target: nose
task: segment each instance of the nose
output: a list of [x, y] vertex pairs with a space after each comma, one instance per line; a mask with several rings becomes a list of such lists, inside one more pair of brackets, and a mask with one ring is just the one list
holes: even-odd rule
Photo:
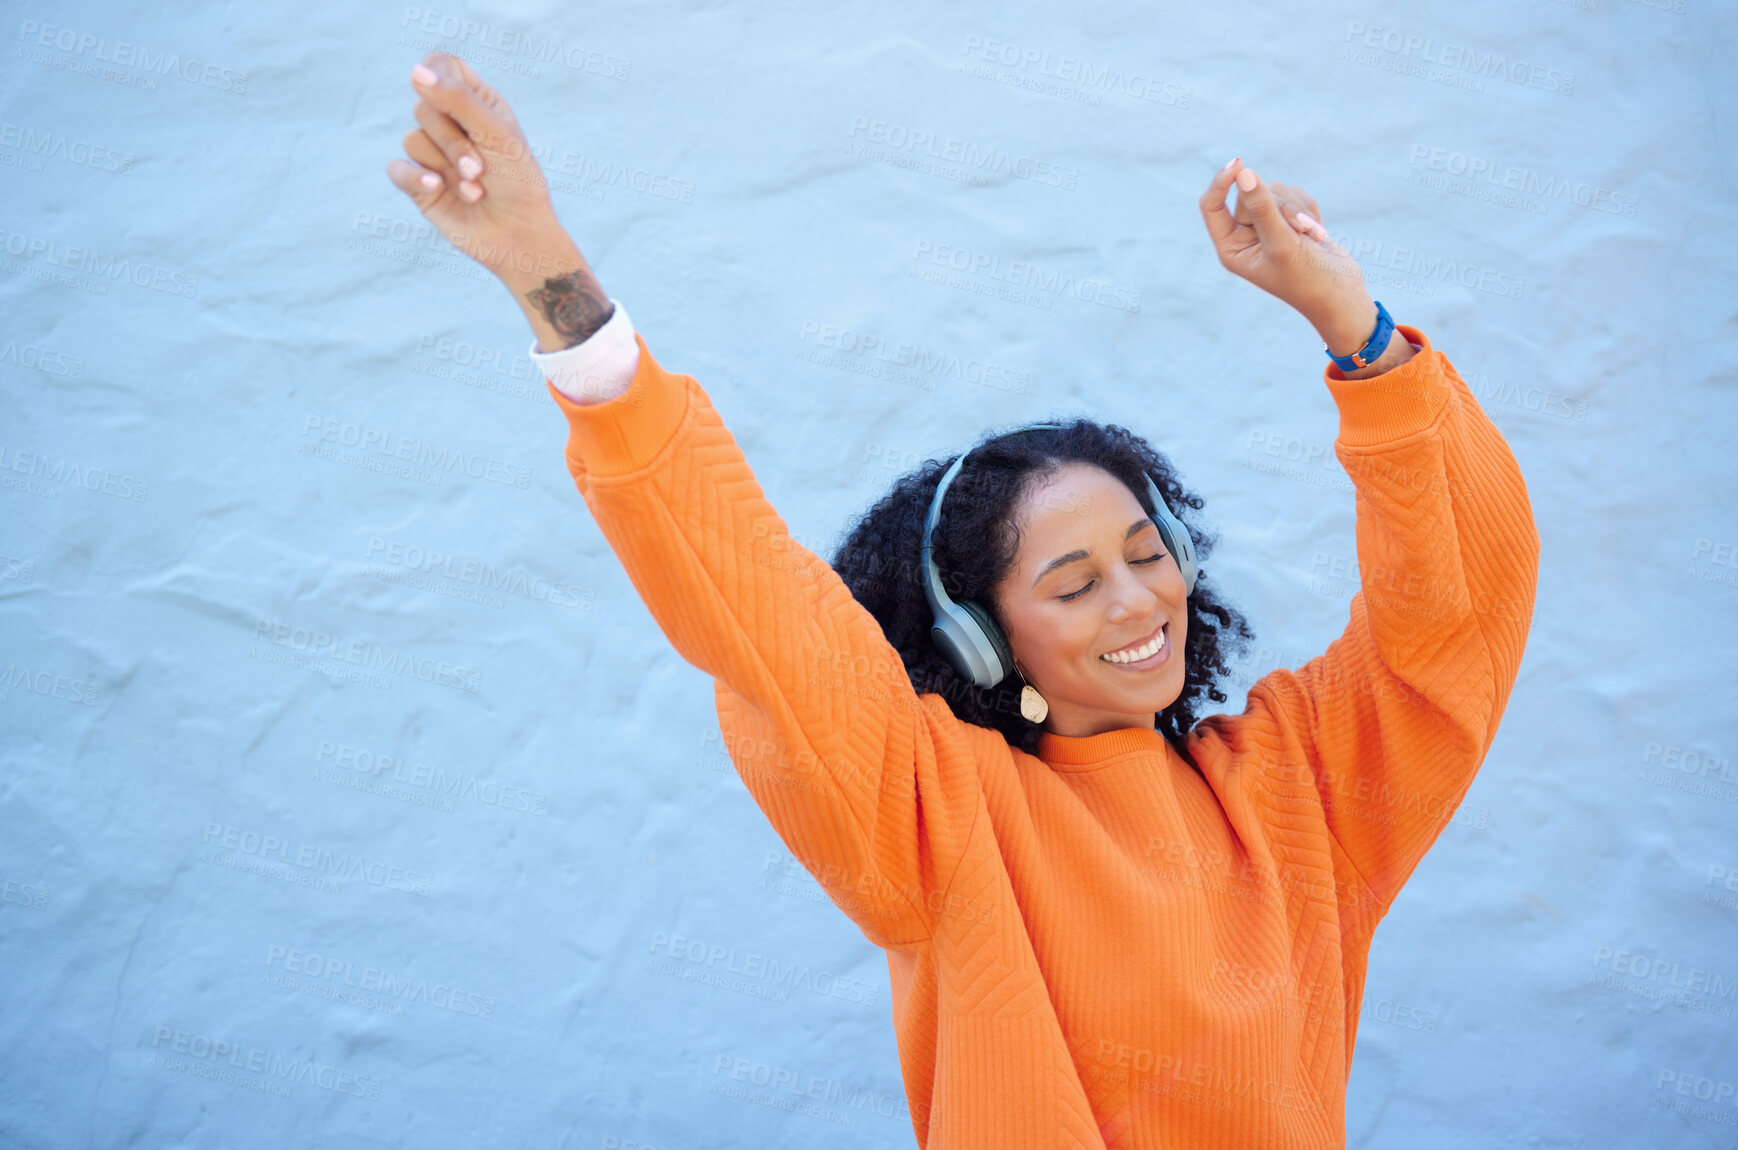
[[1119, 622], [1151, 616], [1156, 610], [1160, 602], [1160, 597], [1138, 577], [1137, 573], [1126, 564], [1119, 564], [1110, 582], [1108, 601], [1108, 616], [1111, 621]]

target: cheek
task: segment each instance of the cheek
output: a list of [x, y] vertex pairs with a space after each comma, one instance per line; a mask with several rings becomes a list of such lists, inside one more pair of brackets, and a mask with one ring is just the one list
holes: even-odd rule
[[1083, 669], [1097, 665], [1095, 650], [1100, 636], [1096, 621], [1085, 618], [1083, 612], [1081, 618], [1060, 620], [1052, 631], [1050, 638], [1050, 662], [1070, 674], [1081, 674]]
[[1009, 620], [1009, 634], [1014, 653], [1019, 662], [1033, 677], [1052, 681], [1078, 673], [1075, 669], [1090, 652], [1095, 632], [1080, 619], [1070, 617], [1070, 613], [1037, 610], [1023, 612], [1019, 618]]

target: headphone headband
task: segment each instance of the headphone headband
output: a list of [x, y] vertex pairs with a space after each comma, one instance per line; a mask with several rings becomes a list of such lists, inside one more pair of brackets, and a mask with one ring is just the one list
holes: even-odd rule
[[[972, 449], [968, 448], [957, 457], [941, 478], [926, 515], [922, 538], [920, 563], [925, 595], [932, 612], [932, 641], [958, 672], [979, 688], [996, 687], [1013, 669], [1013, 655], [1004, 635], [984, 606], [970, 600], [954, 601], [943, 588], [939, 568], [933, 557], [933, 535], [946, 493]], [[1195, 589], [1197, 570], [1193, 541], [1186, 527], [1170, 510], [1151, 475], [1143, 470], [1153, 511], [1152, 518], [1168, 551], [1176, 558], [1189, 594]], [[1019, 427], [996, 438], [1037, 430], [1066, 430], [1066, 424], [1040, 423]]]

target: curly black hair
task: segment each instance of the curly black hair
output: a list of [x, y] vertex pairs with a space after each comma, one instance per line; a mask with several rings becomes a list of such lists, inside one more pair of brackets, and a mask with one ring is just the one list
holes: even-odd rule
[[[1126, 428], [1079, 419], [1055, 429], [1027, 430], [989, 437], [973, 447], [945, 496], [931, 549], [950, 597], [975, 600], [997, 619], [991, 591], [1011, 568], [1019, 540], [1011, 512], [1030, 484], [1072, 461], [1096, 465], [1121, 480], [1151, 515], [1145, 474], [1150, 474], [1174, 514], [1183, 521], [1196, 547], [1197, 584], [1189, 597], [1184, 686], [1176, 701], [1156, 715], [1156, 729], [1181, 752], [1183, 737], [1201, 717], [1202, 701], [1226, 702], [1220, 682], [1231, 673], [1231, 661], [1254, 636], [1244, 615], [1220, 599], [1202, 563], [1219, 540], [1188, 520], [1205, 502], [1181, 484], [1168, 458]], [[996, 689], [979, 689], [955, 670], [931, 641], [932, 618], [920, 574], [921, 536], [927, 511], [944, 473], [955, 459], [929, 460], [905, 475], [851, 527], [830, 563], [857, 600], [872, 614], [899, 655], [916, 692], [940, 694], [960, 720], [999, 731], [1012, 745], [1035, 755], [1042, 728], [1020, 715], [1014, 674]]]

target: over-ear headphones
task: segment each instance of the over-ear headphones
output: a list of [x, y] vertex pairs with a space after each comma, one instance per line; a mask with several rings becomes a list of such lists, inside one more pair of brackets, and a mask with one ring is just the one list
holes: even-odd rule
[[[943, 476], [932, 499], [924, 525], [920, 560], [925, 594], [933, 613], [932, 640], [957, 671], [979, 688], [991, 688], [1002, 682], [1014, 668], [1013, 656], [1007, 640], [987, 610], [976, 601], [951, 599], [943, 588], [940, 573], [932, 553], [932, 542], [945, 494], [971, 451], [962, 452]], [[1194, 590], [1197, 572], [1194, 544], [1188, 530], [1169, 508], [1150, 474], [1145, 474], [1154, 523], [1167, 550], [1177, 559], [1189, 594]], [[1006, 435], [1038, 430], [1065, 430], [1065, 424], [1044, 423], [1018, 428]]]

